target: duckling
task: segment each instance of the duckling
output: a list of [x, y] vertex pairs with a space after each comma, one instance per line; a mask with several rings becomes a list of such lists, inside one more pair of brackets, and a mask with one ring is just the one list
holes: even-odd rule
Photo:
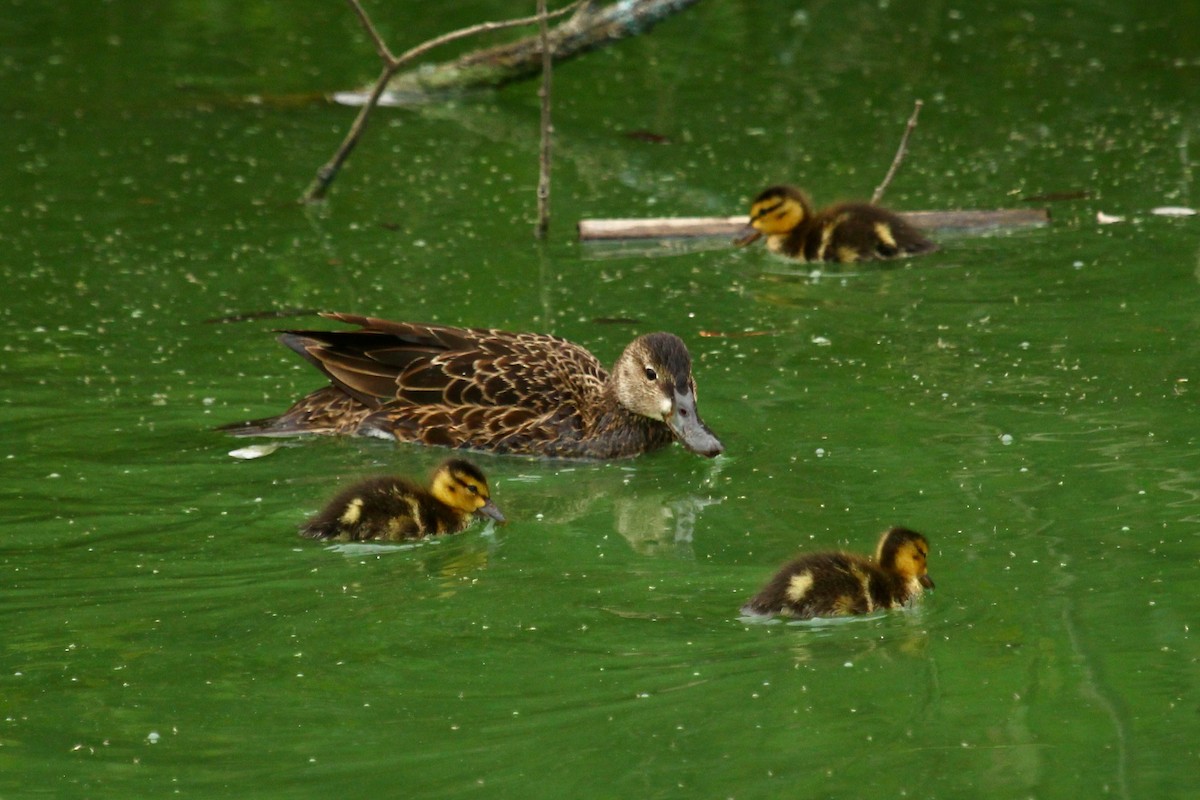
[[609, 375], [595, 356], [577, 344], [550, 335], [396, 322], [348, 314], [323, 314], [328, 318], [360, 326], [350, 331], [283, 331], [279, 340], [321, 370], [332, 384], [314, 391], [278, 416], [220, 427], [233, 435], [347, 434], [380, 437], [403, 442], [559, 458], [608, 459], [630, 457], [679, 441], [688, 450], [712, 458], [725, 449], [696, 411], [696, 385], [687, 348], [676, 335], [661, 332], [642, 335], [628, 344]]
[[449, 459], [435, 469], [428, 490], [403, 477], [383, 476], [368, 479], [351, 486], [335, 496], [324, 509], [300, 527], [301, 535], [311, 538], [347, 541], [397, 541], [463, 531], [478, 514], [504, 524], [507, 520], [491, 499], [487, 478], [474, 464], [461, 459]]
[[739, 246], [747, 245], [766, 234], [768, 250], [806, 262], [835, 262], [842, 263], [916, 255], [937, 250], [937, 245], [928, 239], [915, 227], [893, 212], [868, 203], [848, 203], [835, 205], [815, 212], [805, 192], [791, 186], [781, 185], [768, 188], [753, 198], [750, 209], [750, 224], [756, 231], [736, 241]]
[[893, 527], [883, 533], [878, 543], [874, 559], [845, 552], [805, 554], [783, 567], [740, 611], [746, 615], [778, 614], [803, 619], [871, 613], [876, 610], [899, 608], [935, 584], [927, 573], [928, 540], [921, 534], [903, 527]]

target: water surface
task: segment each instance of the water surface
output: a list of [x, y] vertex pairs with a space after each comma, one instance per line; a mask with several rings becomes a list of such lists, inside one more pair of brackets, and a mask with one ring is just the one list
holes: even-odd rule
[[[958, 7], [942, 3], [702, 4], [644, 36], [558, 70], [552, 240], [533, 242], [538, 104], [531, 85], [378, 116], [324, 209], [307, 213], [294, 202], [354, 115], [313, 97], [371, 79], [373, 51], [342, 4], [184, 4], [150, 13], [133, 3], [8, 4], [3, 108], [0, 411], [5, 478], [0, 536], [4, 629], [0, 658], [0, 796], [328, 797], [331, 792], [429, 797], [1189, 797], [1197, 764], [1197, 435], [1199, 219], [1155, 216], [1157, 205], [1196, 206], [1198, 12], [1171, 2], [1027, 2]], [[214, 425], [276, 412], [321, 381], [272, 338], [276, 326], [325, 324], [312, 317], [210, 322], [233, 315], [280, 309], [338, 309], [401, 319], [549, 331], [583, 343], [609, 363], [636, 334], [666, 328], [686, 338], [695, 357], [701, 412], [728, 448], [713, 462], [673, 448], [624, 463], [576, 464], [478, 456], [512, 525], [404, 548], [329, 548], [295, 537], [296, 526], [343, 483], [378, 471], [423, 474], [445, 453], [349, 439], [298, 442], [259, 460], [237, 461]], [[823, 202], [871, 194], [917, 97], [926, 102], [907, 160], [885, 199], [899, 209], [1015, 207], [1034, 195], [1086, 193], [1049, 205], [1054, 221], [1045, 229], [942, 236], [942, 253], [892, 266], [816, 272], [751, 249], [621, 253], [575, 243], [572, 224], [581, 217], [733, 214], [767, 183], [798, 181]], [[871, 549], [878, 531], [897, 522], [927, 533], [937, 590], [916, 610], [831, 624], [752, 624], [736, 611], [778, 565], [803, 548]], [[396, 48], [512, 9], [482, 1], [433, 15], [411, 3], [373, 11]], [[668, 145], [626, 137], [629, 130], [654, 130]]]

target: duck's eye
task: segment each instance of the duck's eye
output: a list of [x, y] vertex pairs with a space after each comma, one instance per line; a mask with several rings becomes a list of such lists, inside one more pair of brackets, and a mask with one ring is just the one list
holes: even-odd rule
[[475, 485], [467, 484], [467, 490], [473, 495], [478, 495], [478, 489]]
[[656, 371], [652, 367], [648, 366], [645, 369], [645, 377], [650, 381], [657, 381], [658, 377]]

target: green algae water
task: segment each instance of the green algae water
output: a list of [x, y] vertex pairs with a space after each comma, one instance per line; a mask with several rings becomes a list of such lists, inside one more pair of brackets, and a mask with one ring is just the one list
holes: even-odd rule
[[[199, 797], [776, 798], [1190, 798], [1200, 764], [1199, 625], [1200, 217], [1159, 215], [1157, 207], [1200, 207], [1194, 182], [1200, 127], [1200, 13], [1179, 3], [701, 3], [643, 36], [563, 65], [554, 76], [556, 141], [551, 240], [534, 243], [538, 102], [532, 85], [378, 114], [323, 209], [307, 212], [294, 203], [355, 115], [313, 97], [371, 80], [376, 57], [348, 8], [338, 3], [36, 4], [8, 0], [3, 20], [0, 250], [0, 457], [5, 465], [0, 533], [0, 797]], [[511, 524], [403, 547], [326, 546], [297, 537], [296, 527], [348, 481], [383, 472], [423, 475], [447, 453], [366, 440], [301, 440], [249, 461], [214, 426], [280, 411], [322, 378], [274, 340], [274, 328], [325, 325], [316, 316], [260, 317], [321, 308], [399, 319], [550, 332], [584, 344], [609, 364], [636, 334], [667, 329], [686, 339], [694, 357], [700, 412], [728, 449], [712, 462], [674, 448], [606, 465], [477, 455]], [[579, 218], [734, 215], [765, 185], [795, 181], [822, 203], [868, 196], [885, 173], [915, 98], [925, 103], [907, 158], [884, 200], [897, 210], [1048, 206], [1053, 221], [1043, 228], [939, 235], [941, 253], [898, 263], [814, 270], [752, 249], [581, 246], [572, 231]], [[913, 610], [828, 623], [750, 623], [737, 609], [799, 549], [867, 550], [892, 523], [925, 532], [937, 589]], [[530, 11], [486, 1], [437, 11], [410, 1], [368, 8], [397, 51], [455, 27]]]

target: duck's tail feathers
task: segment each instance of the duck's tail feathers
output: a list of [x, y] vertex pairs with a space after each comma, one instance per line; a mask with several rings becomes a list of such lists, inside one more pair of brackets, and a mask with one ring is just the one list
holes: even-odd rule
[[300, 427], [295, 420], [289, 419], [286, 414], [277, 416], [231, 423], [216, 427], [214, 430], [238, 437], [288, 437], [311, 434], [318, 434], [323, 432], [312, 428]]

